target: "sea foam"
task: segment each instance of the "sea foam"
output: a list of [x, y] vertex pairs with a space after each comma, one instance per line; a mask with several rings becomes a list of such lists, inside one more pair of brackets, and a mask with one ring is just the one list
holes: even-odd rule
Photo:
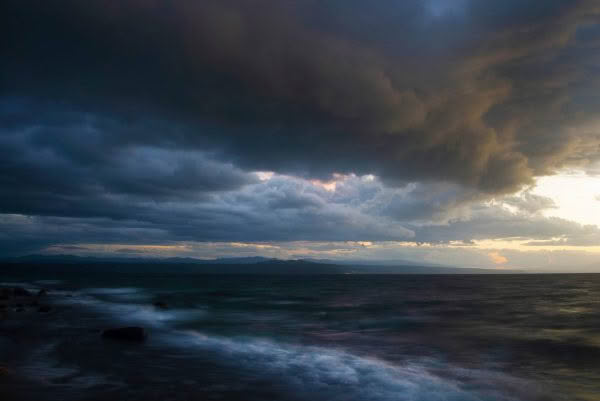
[[[162, 341], [172, 346], [183, 347], [188, 351], [195, 349], [205, 354], [212, 354], [223, 363], [255, 371], [266, 378], [276, 377], [286, 383], [294, 393], [303, 399], [409, 401], [514, 401], [522, 398], [518, 396], [527, 393], [527, 399], [537, 399], [535, 395], [536, 389], [529, 388], [525, 382], [498, 373], [476, 370], [468, 370], [447, 366], [456, 377], [468, 378], [469, 383], [431, 374], [424, 363], [412, 362], [400, 365], [365, 356], [356, 355], [345, 351], [322, 347], [287, 344], [274, 341], [252, 338], [227, 338], [203, 334], [195, 331], [174, 331], [161, 336]], [[487, 383], [486, 388], [477, 387], [476, 382]]]

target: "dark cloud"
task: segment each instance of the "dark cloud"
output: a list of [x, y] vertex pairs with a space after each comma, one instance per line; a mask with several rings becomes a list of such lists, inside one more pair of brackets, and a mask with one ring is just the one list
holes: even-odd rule
[[34, 214], [62, 216], [129, 218], [129, 208], [140, 202], [160, 202], [205, 199], [215, 192], [233, 190], [258, 181], [256, 175], [244, 172], [232, 164], [215, 161], [213, 155], [199, 151], [157, 147], [125, 145], [112, 143], [111, 131], [106, 132], [98, 127], [110, 127], [110, 123], [83, 116], [74, 121], [66, 122], [56, 118], [52, 121], [31, 116], [25, 128], [16, 124], [0, 128], [0, 152], [3, 156], [0, 162], [0, 210], [6, 213]]
[[[451, 181], [488, 192], [512, 191], [539, 174], [547, 174], [565, 164], [583, 164], [598, 156], [599, 134], [585, 126], [598, 105], [596, 63], [599, 30], [593, 29], [600, 11], [595, 1], [510, 1], [506, 2], [466, 1], [445, 8], [435, 1], [383, 1], [373, 5], [358, 1], [201, 1], [130, 0], [108, 5], [101, 1], [6, 1], [0, 8], [3, 59], [0, 78], [6, 93], [65, 103], [65, 107], [107, 115], [114, 119], [118, 133], [111, 138], [126, 143], [219, 149], [228, 160], [241, 167], [324, 177], [334, 172], [380, 175], [387, 183], [424, 180]], [[139, 127], [146, 118], [178, 122], [185, 130], [152, 126], [140, 132]]]
[[[528, 193], [502, 198], [503, 206], [480, 203], [504, 196], [532, 183], [533, 178], [569, 166], [592, 169], [600, 163], [599, 94], [600, 7], [595, 0], [507, 1], [384, 0], [371, 5], [359, 0], [308, 1], [238, 0], [127, 0], [118, 2], [63, 0], [5, 0], [0, 3], [0, 196], [1, 252], [23, 252], [58, 243], [163, 243], [171, 241], [408, 241], [441, 243], [493, 238], [512, 238], [592, 244], [597, 242], [596, 230], [563, 220], [542, 217], [541, 211], [554, 206], [551, 200]], [[261, 182], [255, 171], [276, 171], [273, 179]], [[322, 183], [335, 178], [336, 191], [326, 191]]]

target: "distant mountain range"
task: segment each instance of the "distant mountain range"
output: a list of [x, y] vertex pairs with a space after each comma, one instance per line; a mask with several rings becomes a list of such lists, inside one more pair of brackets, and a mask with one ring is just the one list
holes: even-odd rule
[[391, 262], [387, 261], [336, 261], [324, 259], [310, 259], [284, 260], [257, 256], [253, 257], [221, 258], [208, 260], [191, 258], [161, 258], [85, 257], [70, 255], [29, 255], [20, 257], [6, 258], [0, 261], [0, 269], [17, 270], [21, 272], [40, 270], [58, 272], [84, 272], [161, 273], [203, 274], [287, 274], [304, 275], [327, 274], [493, 274], [522, 273], [516, 270], [503, 270], [467, 268], [433, 265], [421, 265], [406, 261]]

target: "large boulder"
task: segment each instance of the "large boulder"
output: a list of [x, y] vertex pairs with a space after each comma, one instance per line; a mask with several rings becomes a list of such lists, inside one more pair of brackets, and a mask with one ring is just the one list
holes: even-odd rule
[[29, 291], [21, 287], [15, 287], [13, 290], [13, 292], [14, 296], [21, 297], [31, 297], [32, 295]]
[[141, 327], [126, 327], [107, 329], [103, 331], [102, 336], [104, 338], [123, 341], [136, 342], [142, 342], [146, 339], [147, 335], [145, 329]]
[[13, 293], [11, 289], [7, 288], [0, 288], [0, 300], [8, 300], [12, 297]]

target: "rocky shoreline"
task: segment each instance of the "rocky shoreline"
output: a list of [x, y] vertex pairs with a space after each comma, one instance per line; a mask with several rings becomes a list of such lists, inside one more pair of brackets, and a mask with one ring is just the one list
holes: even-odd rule
[[[106, 348], [106, 353], [112, 353], [116, 347], [145, 342], [148, 336], [146, 328], [135, 326], [121, 327], [112, 325], [109, 320], [99, 319], [96, 324], [89, 325], [83, 321], [94, 315], [81, 309], [77, 305], [63, 302], [73, 297], [72, 291], [65, 291], [61, 288], [47, 287], [13, 283], [0, 286], [0, 399], [4, 401], [31, 399], [46, 399], [43, 393], [51, 387], [56, 391], [66, 391], [70, 380], [76, 381], [85, 374], [85, 369], [76, 374], [64, 376], [56, 373], [56, 379], [47, 375], [57, 367], [66, 366], [69, 370], [71, 365], [59, 360], [53, 361], [54, 356], [60, 358], [69, 349], [69, 342], [79, 347], [84, 343], [96, 344], [100, 347], [91, 352], [102, 353], [101, 349]], [[39, 350], [49, 350], [52, 354], [49, 370], [37, 367]], [[154, 308], [167, 308], [166, 303], [160, 301]], [[77, 324], [78, 316], [82, 319], [82, 324]], [[35, 374], [29, 367], [33, 362]], [[65, 399], [78, 397], [65, 395]], [[26, 393], [31, 398], [23, 398]]]
[[49, 292], [43, 288], [36, 291], [35, 293], [22, 287], [0, 287], [0, 319], [7, 318], [9, 314], [14, 313], [26, 312], [34, 310], [41, 313], [47, 313], [51, 311], [52, 307], [44, 302]]

